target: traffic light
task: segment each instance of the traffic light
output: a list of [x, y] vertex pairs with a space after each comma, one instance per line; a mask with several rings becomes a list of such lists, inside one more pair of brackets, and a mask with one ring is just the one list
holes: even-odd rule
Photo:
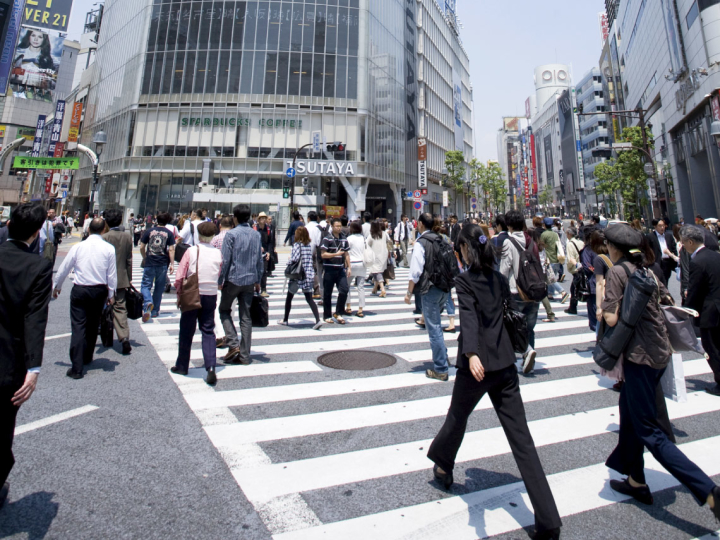
[[289, 189], [290, 187], [290, 180], [287, 178], [283, 178], [283, 183], [282, 185], [283, 189]]
[[337, 143], [328, 144], [327, 147], [327, 152], [341, 152], [345, 151], [345, 145], [341, 142], [335, 142]]

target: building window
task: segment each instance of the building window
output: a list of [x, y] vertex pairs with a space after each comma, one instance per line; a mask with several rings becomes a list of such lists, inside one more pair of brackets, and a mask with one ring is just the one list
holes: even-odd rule
[[688, 30], [690, 29], [697, 18], [699, 13], [698, 6], [697, 2], [693, 2], [693, 3], [687, 14], [686, 18], [686, 22]]

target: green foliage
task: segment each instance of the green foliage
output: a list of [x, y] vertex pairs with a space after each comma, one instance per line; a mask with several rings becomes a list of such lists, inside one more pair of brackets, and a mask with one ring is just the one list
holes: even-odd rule
[[[622, 197], [624, 216], [627, 221], [641, 216], [641, 209], [647, 205], [647, 175], [644, 171], [644, 165], [647, 158], [645, 153], [639, 149], [643, 148], [642, 130], [638, 127], [628, 127], [623, 130], [620, 142], [630, 142], [636, 149], [620, 152], [617, 158], [609, 160], [596, 166], [594, 173], [597, 182], [596, 193], [607, 198], [609, 209], [614, 209], [616, 205], [616, 198], [618, 194]], [[654, 142], [652, 132], [646, 128], [649, 149], [654, 149]]]
[[543, 191], [538, 194], [538, 203], [542, 206], [546, 208], [553, 203], [553, 192], [549, 185], [546, 185]]
[[507, 184], [502, 169], [497, 162], [492, 162], [487, 166], [482, 163], [477, 163], [474, 184], [480, 191], [485, 201], [485, 205], [486, 213], [492, 207], [497, 212], [502, 204], [503, 210], [507, 197]]

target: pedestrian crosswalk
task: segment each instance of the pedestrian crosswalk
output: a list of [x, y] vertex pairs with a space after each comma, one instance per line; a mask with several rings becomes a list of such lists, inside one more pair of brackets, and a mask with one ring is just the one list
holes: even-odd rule
[[[282, 263], [268, 282], [271, 325], [252, 331], [252, 365], [223, 366], [219, 349], [217, 387], [205, 385], [199, 334], [194, 337], [189, 376], [170, 375], [236, 481], [276, 540], [352, 539], [477, 539], [508, 533], [534, 524], [532, 509], [510, 454], [510, 449], [488, 398], [483, 399], [470, 419], [455, 471], [455, 484], [448, 493], [432, 482], [431, 463], [426, 456], [429, 445], [443, 422], [451, 399], [455, 369], [451, 369], [450, 383], [424, 377], [432, 359], [427, 332], [414, 325], [413, 307], [403, 303], [409, 271], [399, 267], [386, 299], [370, 295], [368, 286], [364, 319], [348, 316], [346, 326], [328, 325], [314, 332], [312, 314], [301, 295], [295, 299], [288, 328], [277, 325], [284, 312]], [[532, 433], [563, 518], [598, 511], [627, 500], [609, 489], [608, 479], [617, 477], [602, 461], [615, 445], [619, 419], [614, 381], [601, 376], [590, 354], [596, 336], [589, 331], [583, 305], [578, 316], [567, 315], [557, 303], [556, 323], [537, 322], [536, 335], [537, 360], [534, 374], [521, 377], [521, 391]], [[711, 384], [710, 369], [703, 357], [686, 355], [684, 365], [689, 390], [687, 403], [668, 402], [668, 412], [679, 433], [678, 442], [686, 453], [711, 475], [720, 475], [717, 450], [720, 439], [720, 400], [702, 391]], [[141, 326], [161, 359], [169, 368], [176, 360], [180, 316], [173, 293], [164, 295], [159, 317]], [[368, 372], [336, 371], [317, 364], [317, 357], [327, 351], [370, 350], [393, 354], [398, 362], [389, 368]], [[647, 478], [653, 492], [677, 487], [677, 482], [651, 457], [646, 455]], [[445, 333], [451, 364], [457, 354], [457, 334]], [[701, 534], [677, 536], [677, 529], [667, 524], [666, 538], [690, 538]], [[698, 421], [710, 418], [703, 433], [690, 433]], [[135, 283], [142, 272], [136, 259]], [[357, 296], [353, 290], [352, 307], [357, 310]], [[713, 524], [708, 511], [706, 525], [710, 531]]]

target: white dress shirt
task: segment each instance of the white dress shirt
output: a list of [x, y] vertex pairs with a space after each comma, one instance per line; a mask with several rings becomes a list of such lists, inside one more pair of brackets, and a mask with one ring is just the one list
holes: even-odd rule
[[668, 248], [666, 239], [664, 234], [660, 234], [656, 230], [655, 233], [658, 239], [660, 245], [660, 249], [662, 254], [662, 258], [664, 259], [668, 259], [669, 257], [665, 252]]
[[362, 224], [362, 233], [366, 240], [370, 235], [371, 225], [369, 222], [368, 222]]
[[401, 222], [396, 225], [395, 231], [394, 238], [396, 242], [400, 242], [411, 239], [414, 230], [411, 223], [409, 222]]
[[322, 241], [322, 233], [320, 227], [318, 223], [314, 221], [310, 221], [306, 226], [309, 235], [311, 240], [311, 244], [313, 247], [313, 254], [319, 248]]
[[410, 269], [410, 279], [416, 284], [418, 283], [424, 271], [425, 261], [425, 248], [418, 240], [428, 231], [426, 231], [420, 235], [416, 241], [411, 260]]
[[57, 272], [54, 285], [54, 289], [60, 290], [67, 275], [74, 269], [75, 275], [74, 285], [86, 286], [108, 285], [108, 298], [113, 298], [117, 287], [116, 261], [115, 248], [107, 242], [98, 234], [91, 234], [86, 241], [76, 244], [71, 248]]

